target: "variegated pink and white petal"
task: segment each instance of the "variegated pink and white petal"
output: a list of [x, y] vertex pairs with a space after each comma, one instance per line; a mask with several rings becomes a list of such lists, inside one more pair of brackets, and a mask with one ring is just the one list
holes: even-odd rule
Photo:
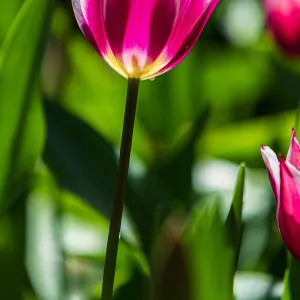
[[176, 22], [172, 31], [172, 33], [157, 62], [153, 63], [155, 67], [150, 70], [150, 72], [144, 75], [145, 78], [149, 78], [157, 76], [164, 73], [173, 68], [185, 58], [191, 50], [195, 44], [203, 30], [208, 20], [219, 1], [220, 0], [186, 0], [181, 6]]
[[75, 16], [75, 17], [80, 28], [86, 38], [99, 54], [101, 55], [101, 53], [99, 49], [96, 41], [94, 36], [89, 27], [88, 22], [85, 17], [83, 9], [81, 5], [82, 5], [81, 1], [79, 0], [72, 0], [72, 4]]
[[286, 160], [286, 161], [290, 163], [294, 166], [299, 170], [300, 170], [300, 147], [296, 134], [295, 130], [293, 128], [292, 132], [292, 136], [290, 146]]
[[151, 75], [154, 77], [162, 74], [170, 70], [180, 63], [188, 55], [195, 45], [201, 34], [204, 28], [215, 8], [219, 2], [219, 0], [211, 0], [200, 17], [191, 30], [186, 36], [180, 48], [178, 49], [176, 54], [172, 58], [171, 54], [166, 54], [167, 58], [166, 61], [169, 60], [169, 62], [161, 69], [156, 73]]
[[105, 29], [104, 25], [103, 12], [103, 0], [72, 0], [72, 3], [76, 19], [82, 31], [85, 36], [90, 42], [106, 62], [114, 69], [123, 76], [127, 78], [127, 76], [122, 67], [118, 62], [114, 56], [109, 43]]
[[104, 0], [104, 15], [105, 27], [110, 45], [115, 56], [124, 67], [127, 73], [137, 77], [157, 58], [168, 40], [177, 17], [179, 8], [178, 0], [149, 0], [145, 1], [137, 0]]
[[277, 203], [278, 204], [280, 197], [280, 167], [279, 162], [276, 155], [271, 148], [262, 145], [261, 150], [262, 157], [263, 159], [265, 164], [268, 171], [269, 176], [272, 187]]
[[277, 208], [277, 216], [279, 229], [284, 242], [287, 247], [291, 253], [295, 258], [300, 259], [300, 191], [300, 173], [294, 166], [287, 162], [282, 158], [280, 162], [280, 179], [281, 183], [280, 194], [280, 202]]
[[149, 0], [145, 1], [137, 0], [72, 0], [74, 10], [77, 21], [85, 36], [99, 53], [112, 67], [126, 78], [131, 77], [143, 79], [148, 79], [163, 73], [176, 66], [191, 50], [201, 33], [207, 21], [219, 0]]

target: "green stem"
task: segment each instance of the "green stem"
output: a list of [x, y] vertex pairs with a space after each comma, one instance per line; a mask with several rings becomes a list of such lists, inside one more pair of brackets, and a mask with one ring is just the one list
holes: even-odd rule
[[122, 139], [119, 162], [116, 185], [115, 192], [115, 197], [113, 205], [109, 231], [105, 262], [103, 278], [102, 296], [101, 297], [102, 300], [112, 300], [114, 281], [116, 264], [120, 231], [122, 215], [126, 192], [127, 180], [131, 149], [137, 100], [138, 96], [139, 83], [139, 79], [128, 79], [128, 85], [126, 107], [123, 128]]

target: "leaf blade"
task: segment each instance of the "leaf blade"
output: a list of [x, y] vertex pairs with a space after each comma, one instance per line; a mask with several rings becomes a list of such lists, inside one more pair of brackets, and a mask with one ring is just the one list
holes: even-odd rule
[[233, 194], [232, 202], [230, 208], [225, 224], [231, 246], [234, 249], [236, 258], [235, 267], [234, 271], [237, 265], [240, 249], [242, 233], [242, 214], [244, 194], [245, 182], [245, 165], [243, 162], [240, 166]]
[[[26, 0], [22, 6], [7, 35], [0, 52], [0, 135], [1, 139], [0, 156], [0, 212], [7, 208], [11, 201], [20, 195], [10, 194], [16, 190], [16, 176], [20, 175], [17, 181], [21, 182], [30, 174], [37, 159], [41, 152], [43, 144], [43, 120], [39, 94], [39, 90], [36, 85], [38, 72], [41, 63], [43, 51], [45, 47], [47, 34], [49, 27], [54, 0], [41, 1], [35, 0]], [[27, 137], [33, 142], [30, 146], [27, 141]]]
[[282, 300], [295, 300], [300, 298], [300, 287], [299, 283], [300, 269], [300, 263], [295, 260], [290, 254], [289, 257], [289, 267], [286, 271], [284, 278], [284, 292], [282, 298]]

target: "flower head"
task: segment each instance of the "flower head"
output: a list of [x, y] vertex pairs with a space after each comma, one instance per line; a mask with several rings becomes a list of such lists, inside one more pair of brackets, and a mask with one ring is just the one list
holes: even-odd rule
[[300, 260], [300, 146], [294, 130], [293, 131], [290, 146], [286, 160], [281, 156], [279, 162], [274, 152], [268, 147], [261, 146], [261, 153], [269, 174], [269, 176], [273, 190], [277, 203], [277, 217], [278, 225], [283, 241], [291, 253], [296, 259]]
[[119, 73], [126, 78], [132, 78], [149, 79], [166, 72], [174, 67], [183, 60], [195, 44], [219, 0], [72, 0], [73, 7], [77, 21], [84, 35], [104, 60]]
[[263, 0], [264, 6], [266, 13], [268, 26], [272, 33], [276, 41], [281, 48], [287, 55], [291, 57], [295, 57], [300, 56], [300, 0]]

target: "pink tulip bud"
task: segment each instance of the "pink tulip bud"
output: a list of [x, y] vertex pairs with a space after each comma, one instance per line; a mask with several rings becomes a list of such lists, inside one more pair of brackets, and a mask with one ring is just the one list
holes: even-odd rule
[[261, 153], [269, 174], [269, 176], [273, 190], [277, 203], [277, 218], [279, 230], [283, 240], [290, 252], [296, 259], [300, 260], [300, 146], [294, 130], [293, 130], [291, 142], [286, 160], [281, 156], [279, 162], [274, 152], [268, 147], [261, 146]]
[[295, 57], [300, 56], [300, 0], [263, 0], [264, 6], [266, 13], [268, 26], [274, 37], [276, 41], [281, 48], [287, 55], [291, 57]]
[[104, 60], [115, 70], [126, 78], [150, 79], [170, 70], [183, 60], [191, 50], [195, 44], [219, 0], [72, 0], [73, 7], [77, 21], [84, 35]]

